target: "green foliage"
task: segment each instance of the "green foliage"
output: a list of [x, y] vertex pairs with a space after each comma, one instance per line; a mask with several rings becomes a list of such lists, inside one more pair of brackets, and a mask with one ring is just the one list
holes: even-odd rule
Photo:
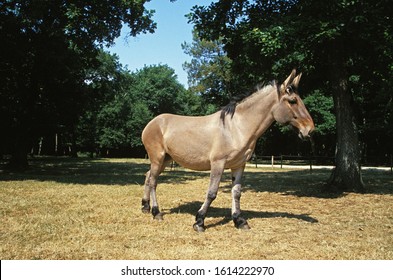
[[[196, 32], [193, 32], [193, 42], [190, 44], [186, 43], [182, 44], [183, 51], [192, 57], [191, 62], [187, 62], [183, 64], [183, 68], [187, 71], [190, 89], [192, 92], [201, 96], [207, 106], [212, 106], [216, 108], [219, 108], [228, 102], [231, 97], [232, 78], [230, 73], [231, 61], [228, 57], [223, 49], [223, 44], [221, 40], [210, 41], [199, 38]], [[208, 109], [205, 113], [210, 113]]]
[[144, 127], [154, 116], [164, 113], [172, 113], [192, 115], [200, 112], [200, 98], [194, 94], [186, 90], [177, 80], [174, 70], [165, 65], [146, 66], [135, 73], [131, 73], [120, 65], [116, 56], [102, 52], [99, 57], [100, 65], [90, 71], [91, 77], [89, 86], [92, 92], [90, 105], [80, 119], [76, 130], [77, 140], [80, 149], [91, 151], [107, 149], [119, 149], [125, 151], [142, 147], [141, 134]]
[[185, 89], [177, 80], [174, 70], [166, 65], [158, 65], [154, 66], [147, 66], [135, 73], [134, 82], [132, 89], [134, 95], [138, 96], [145, 101], [149, 109], [155, 116], [164, 113], [183, 113], [184, 109], [184, 104], [188, 103], [184, 98]]
[[122, 72], [122, 75], [130, 76], [129, 84], [123, 84], [123, 89], [117, 93], [112, 101], [104, 105], [98, 115], [97, 132], [98, 130], [98, 143], [100, 147], [112, 148], [127, 147], [137, 147], [142, 145], [140, 138], [144, 126], [155, 116], [162, 113], [183, 113], [184, 109], [183, 105], [187, 103], [184, 99], [185, 89], [177, 80], [173, 70], [167, 66], [162, 65], [156, 66], [147, 66], [135, 73]]
[[92, 70], [98, 63], [96, 59], [100, 46], [112, 44], [114, 39], [119, 36], [122, 24], [126, 24], [131, 28], [130, 35], [135, 35], [142, 32], [152, 32], [156, 25], [151, 21], [152, 11], [148, 11], [144, 8], [145, 0], [84, 1], [54, 0], [30, 1], [7, 0], [0, 2], [0, 36], [2, 40], [0, 55], [0, 120], [0, 129], [7, 132], [0, 144], [5, 151], [12, 153], [13, 159], [11, 163], [23, 167], [27, 164], [26, 155], [38, 138], [45, 133], [54, 133], [71, 129], [75, 125], [87, 102], [91, 100], [86, 82], [91, 78]]
[[335, 134], [336, 122], [333, 110], [334, 105], [333, 104], [333, 99], [331, 96], [327, 96], [320, 91], [316, 90], [309, 95], [303, 99], [304, 102], [309, 111], [312, 116], [315, 123], [315, 133], [323, 136], [325, 135], [329, 135]]
[[114, 100], [103, 107], [100, 111], [97, 117], [97, 124], [96, 128], [98, 136], [98, 143], [99, 147], [111, 148], [114, 149], [128, 147], [135, 147], [141, 145], [140, 136], [143, 128], [152, 117], [146, 105], [140, 102], [135, 103], [130, 96], [124, 95], [118, 95]]
[[118, 63], [118, 57], [110, 54], [101, 50], [97, 57], [96, 63], [90, 68], [85, 70], [86, 74], [87, 100], [85, 104], [84, 109], [77, 122], [75, 129], [71, 130], [70, 132], [75, 141], [75, 145], [92, 153], [92, 152], [96, 151], [99, 138], [97, 132], [98, 115], [101, 110], [106, 104], [111, 103], [116, 93], [120, 91], [123, 85], [129, 83], [129, 77], [123, 74], [122, 66]]

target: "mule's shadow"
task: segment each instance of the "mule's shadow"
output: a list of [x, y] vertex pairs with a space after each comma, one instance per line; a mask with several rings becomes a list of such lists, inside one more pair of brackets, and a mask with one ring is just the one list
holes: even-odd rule
[[[260, 211], [242, 210], [242, 217], [249, 219], [258, 218], [262, 219], [273, 218], [285, 218], [296, 219], [304, 221], [310, 223], [318, 223], [318, 220], [312, 217], [308, 214], [296, 214], [285, 212], [272, 212]], [[232, 221], [230, 214], [231, 210], [228, 208], [222, 208], [210, 206], [208, 212], [207, 217], [222, 218], [222, 220], [212, 224], [207, 224], [206, 227], [208, 228], [226, 224]], [[164, 209], [164, 214], [187, 213], [193, 215], [195, 215], [199, 209], [202, 203], [198, 201], [191, 201], [193, 202], [188, 202], [171, 209]]]

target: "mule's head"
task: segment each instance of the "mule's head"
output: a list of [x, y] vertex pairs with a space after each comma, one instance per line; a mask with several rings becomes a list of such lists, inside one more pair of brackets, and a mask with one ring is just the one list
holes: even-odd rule
[[297, 71], [293, 70], [286, 80], [278, 87], [279, 102], [272, 108], [273, 118], [279, 123], [285, 125], [290, 125], [295, 128], [298, 132], [299, 137], [304, 140], [309, 139], [311, 134], [315, 128], [314, 123], [311, 117], [302, 100], [298, 94], [298, 87], [300, 79], [302, 74], [296, 76], [296, 72]]

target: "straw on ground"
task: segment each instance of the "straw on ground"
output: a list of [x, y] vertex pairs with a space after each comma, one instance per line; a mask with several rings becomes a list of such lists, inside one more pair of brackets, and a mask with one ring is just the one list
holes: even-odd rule
[[393, 178], [389, 172], [366, 170], [363, 177], [368, 187], [368, 193], [362, 194], [353, 193], [329, 194], [321, 192], [323, 183], [328, 177], [331, 171], [315, 170], [311, 175], [307, 170], [246, 168], [242, 201], [242, 210], [252, 229], [248, 231], [237, 230], [233, 227], [230, 215], [231, 198], [230, 189], [230, 173], [225, 173], [217, 198], [213, 203], [206, 219], [207, 232], [200, 234], [193, 231], [194, 216], [204, 199], [209, 177], [206, 172], [193, 172], [179, 168], [173, 171], [166, 171], [160, 178], [158, 193], [161, 208], [164, 213], [164, 221], [158, 222], [140, 211], [140, 202], [143, 192], [144, 173], [148, 170], [148, 161], [142, 160], [98, 159], [61, 159], [45, 158], [32, 161], [32, 167], [27, 172], [15, 174], [0, 170], [0, 239], [0, 259], [7, 259], [393, 259]]

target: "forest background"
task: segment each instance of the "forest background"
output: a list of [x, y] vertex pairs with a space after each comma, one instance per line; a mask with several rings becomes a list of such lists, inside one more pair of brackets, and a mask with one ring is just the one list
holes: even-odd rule
[[[188, 72], [189, 85], [187, 89], [178, 81], [173, 69], [166, 65], [149, 65], [133, 73], [121, 65], [117, 56], [104, 51], [119, 35], [123, 25], [130, 27], [130, 36], [154, 32], [157, 24], [151, 19], [155, 11], [145, 9], [146, 1], [123, 0], [99, 1], [44, 0], [28, 1], [4, 0], [0, 2], [0, 132], [0, 156], [8, 160], [10, 169], [23, 169], [28, 167], [28, 155], [52, 155], [118, 157], [144, 157], [145, 153], [140, 138], [144, 126], [155, 116], [162, 113], [171, 113], [189, 115], [204, 115], [217, 111], [231, 100], [240, 98], [254, 89], [255, 85], [275, 79], [281, 82], [294, 68], [303, 73], [300, 93], [316, 124], [313, 144], [301, 142], [289, 129], [274, 125], [259, 141], [255, 152], [259, 155], [310, 155], [336, 158], [336, 163], [343, 162], [344, 156], [359, 165], [342, 169], [349, 173], [359, 171], [360, 164], [387, 164], [393, 153], [393, 27], [393, 6], [386, 0], [343, 0], [325, 1], [305, 0], [249, 1], [245, 0], [215, 1], [208, 6], [194, 6], [187, 18], [194, 26], [193, 41], [183, 43], [183, 51], [193, 58], [183, 66]], [[352, 183], [354, 177], [348, 176]]]

